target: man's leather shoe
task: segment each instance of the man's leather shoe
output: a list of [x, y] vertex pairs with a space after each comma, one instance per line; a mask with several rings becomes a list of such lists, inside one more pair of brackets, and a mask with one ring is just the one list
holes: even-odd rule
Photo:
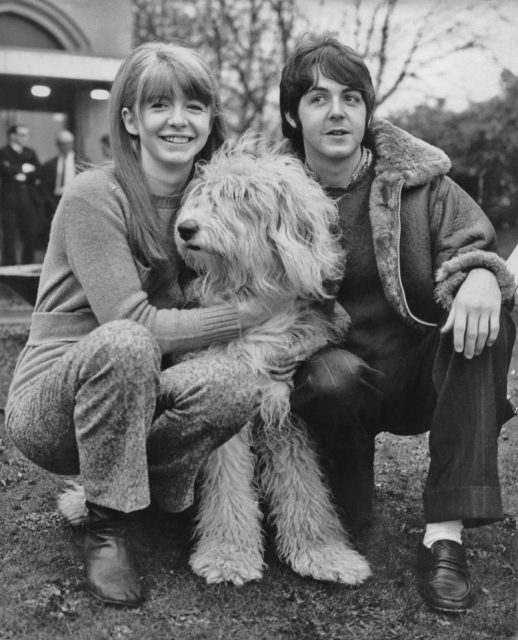
[[141, 585], [132, 552], [128, 547], [128, 531], [131, 527], [131, 515], [87, 502], [88, 515], [86, 521], [85, 554], [86, 577], [88, 591], [104, 603], [123, 606], [138, 606], [142, 601]]
[[423, 598], [430, 608], [440, 612], [451, 613], [459, 613], [464, 612], [474, 604], [475, 594], [469, 575], [464, 547], [455, 541], [447, 540], [439, 540], [432, 545], [430, 549], [421, 544], [418, 549], [418, 568]]

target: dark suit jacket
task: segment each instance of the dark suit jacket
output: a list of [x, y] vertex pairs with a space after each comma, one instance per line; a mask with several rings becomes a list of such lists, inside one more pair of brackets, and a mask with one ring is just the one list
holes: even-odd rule
[[[57, 155], [43, 163], [41, 167], [41, 178], [47, 204], [49, 205], [51, 209], [55, 209], [60, 198], [54, 195], [54, 191], [57, 175], [57, 167], [59, 156]], [[77, 153], [75, 156], [75, 170], [76, 174], [85, 169], [87, 161], [77, 156]]]
[[55, 156], [42, 164], [41, 171], [42, 182], [46, 192], [53, 194], [54, 189], [57, 175], [57, 168], [58, 156]]
[[[41, 188], [41, 166], [35, 151], [31, 148], [27, 147], [23, 147], [22, 152], [18, 153], [9, 145], [0, 149], [1, 196], [3, 204], [7, 207], [16, 207], [20, 197], [20, 189], [26, 190], [30, 199], [36, 205], [43, 203], [43, 194]], [[22, 164], [29, 163], [36, 167], [35, 171], [25, 174], [27, 179], [23, 182], [16, 181], [15, 176], [19, 173], [23, 173]]]

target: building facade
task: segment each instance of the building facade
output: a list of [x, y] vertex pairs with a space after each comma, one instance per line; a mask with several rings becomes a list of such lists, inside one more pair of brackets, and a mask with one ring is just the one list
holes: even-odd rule
[[107, 100], [109, 88], [121, 61], [131, 50], [133, 26], [131, 0], [0, 0], [0, 146], [5, 144], [7, 127], [16, 123], [28, 125], [31, 130], [31, 144], [36, 150], [42, 162], [55, 154], [54, 136], [60, 129], [70, 129], [76, 136], [76, 145], [79, 153], [94, 162], [102, 161], [100, 137], [107, 132]]

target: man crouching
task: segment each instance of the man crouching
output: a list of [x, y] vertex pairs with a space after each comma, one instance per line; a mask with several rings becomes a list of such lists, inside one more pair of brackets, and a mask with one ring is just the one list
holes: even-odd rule
[[[308, 422], [318, 440], [336, 500], [342, 506], [349, 526], [359, 528], [368, 517], [372, 499], [374, 438], [381, 431], [407, 435], [429, 431], [430, 467], [423, 494], [426, 529], [418, 550], [418, 566], [423, 597], [431, 609], [457, 613], [472, 607], [475, 598], [461, 537], [462, 529], [498, 521], [503, 516], [497, 464], [497, 441], [502, 423], [511, 416], [506, 402], [507, 374], [515, 337], [515, 326], [503, 305], [513, 298], [513, 277], [497, 254], [494, 228], [476, 203], [446, 175], [451, 165], [445, 153], [383, 120], [371, 122], [375, 96], [369, 70], [354, 51], [330, 37], [306, 38], [299, 43], [283, 70], [280, 88], [281, 126], [291, 148], [336, 201], [348, 260], [337, 298], [353, 319], [344, 349], [320, 353], [299, 369], [292, 394], [292, 407]], [[319, 383], [328, 394], [318, 393]]]

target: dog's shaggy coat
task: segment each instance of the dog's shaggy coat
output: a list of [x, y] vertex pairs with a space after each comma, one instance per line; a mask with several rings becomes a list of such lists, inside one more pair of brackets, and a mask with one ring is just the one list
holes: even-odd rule
[[[291, 379], [271, 378], [271, 370], [308, 357], [315, 351], [341, 336], [346, 324], [333, 316], [330, 286], [342, 277], [344, 258], [338, 238], [332, 231], [337, 222], [335, 206], [317, 183], [309, 178], [298, 159], [259, 147], [250, 137], [240, 143], [223, 147], [209, 163], [201, 167], [190, 185], [176, 223], [176, 243], [181, 256], [197, 275], [188, 285], [185, 293], [191, 301], [204, 306], [227, 300], [246, 301], [252, 299], [275, 313], [259, 326], [243, 331], [240, 339], [185, 356], [198, 359], [215, 350], [225, 349], [246, 362], [256, 372], [262, 392], [258, 414], [237, 435], [211, 454], [200, 475], [195, 546], [189, 562], [194, 572], [212, 583], [228, 581], [238, 585], [262, 576], [264, 565], [259, 493], [265, 497], [275, 529], [277, 554], [300, 575], [356, 585], [370, 576], [370, 568], [362, 556], [349, 547], [346, 534], [333, 507], [315, 453], [303, 424], [290, 415]], [[74, 518], [72, 492], [61, 497], [60, 508], [70, 520]]]

